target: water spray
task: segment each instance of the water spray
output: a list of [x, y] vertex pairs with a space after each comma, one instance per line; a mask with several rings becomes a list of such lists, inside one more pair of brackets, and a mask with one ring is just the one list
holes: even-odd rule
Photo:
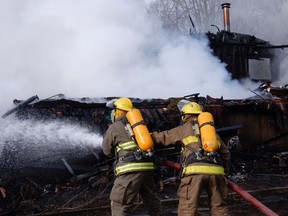
[[90, 149], [93, 148], [101, 148], [102, 136], [79, 125], [60, 121], [47, 122], [47, 121], [19, 120], [11, 118], [10, 119], [1, 120], [0, 127], [1, 131], [0, 138], [0, 146], [1, 160], [6, 160], [9, 166], [19, 166], [27, 164], [53, 162], [64, 157], [67, 158], [71, 157], [75, 158], [79, 157], [80, 158], [88, 154], [91, 154]]

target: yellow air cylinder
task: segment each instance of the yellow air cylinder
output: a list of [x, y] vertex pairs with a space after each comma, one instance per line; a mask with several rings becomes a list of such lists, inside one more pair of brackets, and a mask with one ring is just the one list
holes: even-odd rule
[[142, 116], [140, 110], [133, 108], [133, 109], [128, 112], [127, 112], [126, 116], [131, 126], [135, 136], [135, 139], [139, 147], [142, 151], [148, 151], [152, 149], [153, 147], [153, 141], [151, 136], [146, 125], [145, 124]]
[[208, 112], [204, 112], [198, 115], [198, 121], [200, 129], [201, 139], [202, 143], [202, 147], [205, 151], [210, 152], [214, 152], [218, 150], [219, 146], [215, 128], [214, 126], [214, 122], [212, 114]]

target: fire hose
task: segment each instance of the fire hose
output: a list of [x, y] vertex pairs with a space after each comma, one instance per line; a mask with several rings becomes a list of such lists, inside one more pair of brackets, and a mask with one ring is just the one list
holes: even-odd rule
[[[274, 212], [258, 200], [252, 196], [247, 192], [243, 189], [227, 179], [228, 183], [228, 187], [239, 195], [244, 199], [250, 203], [259, 210], [259, 211], [268, 216], [279, 216], [278, 214]], [[180, 164], [178, 163], [173, 162], [165, 160], [161, 161], [162, 165], [176, 170], [180, 170]]]

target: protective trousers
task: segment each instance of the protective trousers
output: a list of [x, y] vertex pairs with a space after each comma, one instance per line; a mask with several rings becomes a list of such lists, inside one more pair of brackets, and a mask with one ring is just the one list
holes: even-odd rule
[[228, 190], [227, 186], [226, 181], [223, 175], [194, 174], [192, 175], [186, 176], [182, 178], [178, 191], [179, 200], [178, 211], [178, 216], [194, 216], [197, 212], [197, 208], [200, 196], [202, 191], [205, 190], [207, 193], [210, 204], [211, 216], [228, 216], [228, 209], [224, 200], [228, 198]]
[[154, 179], [153, 172], [146, 171], [142, 172], [129, 173], [118, 176], [115, 181], [110, 195], [112, 216], [122, 216], [133, 215], [132, 209], [135, 204], [139, 203], [138, 194], [142, 199], [143, 203], [148, 212], [150, 216], [162, 216], [162, 210], [161, 203], [156, 194], [156, 185]]

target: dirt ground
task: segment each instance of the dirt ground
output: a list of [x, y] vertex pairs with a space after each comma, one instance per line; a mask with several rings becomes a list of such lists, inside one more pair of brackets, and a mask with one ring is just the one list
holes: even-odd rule
[[[88, 182], [83, 182], [76, 184], [71, 183], [64, 185], [52, 185], [48, 184], [44, 185], [40, 185], [36, 180], [28, 177], [21, 178], [18, 172], [17, 182], [10, 181], [6, 188], [7, 197], [4, 199], [0, 197], [0, 216], [8, 215], [15, 216], [33, 215], [34, 216], [56, 215], [63, 216], [91, 216], [97, 215], [106, 216], [111, 215], [110, 210], [109, 194], [113, 183], [113, 181], [105, 176], [92, 179]], [[288, 207], [287, 203], [288, 197], [288, 174], [282, 173], [275, 174], [261, 173], [253, 173], [255, 174], [232, 176], [229, 180], [233, 182], [280, 216], [288, 215]], [[163, 205], [163, 214], [169, 216], [177, 215], [177, 207], [178, 201], [176, 193], [178, 185], [174, 178], [165, 179], [163, 186], [158, 193]], [[259, 216], [264, 215], [257, 208], [230, 189], [230, 196], [227, 202], [230, 216], [243, 216], [243, 214]], [[198, 210], [198, 216], [210, 216], [207, 197], [204, 192], [200, 198], [200, 204]], [[140, 199], [139, 204], [135, 205], [134, 211], [134, 215], [138, 216], [142, 216], [146, 215]]]

